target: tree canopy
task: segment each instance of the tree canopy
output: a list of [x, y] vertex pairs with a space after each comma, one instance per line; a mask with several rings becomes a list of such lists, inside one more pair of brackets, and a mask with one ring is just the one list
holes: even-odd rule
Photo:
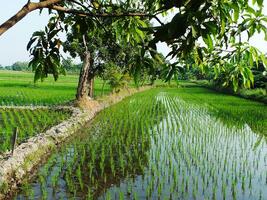
[[[62, 41], [56, 36], [60, 32], [64, 32], [68, 35], [72, 32], [79, 44], [82, 44], [82, 38], [91, 34], [91, 39], [98, 33], [94, 30], [102, 30], [101, 37], [109, 37], [106, 32], [110, 32], [110, 27], [114, 27], [114, 34], [109, 35], [117, 42], [119, 41], [120, 45], [128, 45], [137, 46], [141, 49], [140, 56], [145, 57], [149, 52], [152, 58], [157, 59], [156, 47], [157, 41], [165, 42], [171, 47], [171, 51], [168, 56], [178, 61], [169, 66], [169, 70], [165, 71], [167, 80], [175, 76], [178, 70], [189, 65], [199, 67], [203, 72], [212, 70], [216, 74], [215, 79], [217, 79], [221, 74], [225, 74], [222, 84], [226, 86], [232, 86], [235, 90], [240, 87], [251, 87], [254, 83], [254, 78], [251, 69], [261, 61], [266, 69], [267, 63], [265, 56], [257, 49], [249, 45], [248, 41], [256, 32], [264, 32], [267, 40], [267, 28], [266, 30], [267, 17], [262, 14], [263, 0], [178, 0], [125, 0], [121, 1], [103, 0], [43, 0], [35, 3], [30, 1], [16, 14], [6, 22], [0, 26], [0, 34], [2, 34], [30, 12], [37, 9], [42, 10], [47, 9], [51, 17], [48, 25], [44, 31], [35, 33], [32, 38], [28, 46], [33, 57], [31, 64], [38, 75], [36, 79], [46, 77], [48, 73], [52, 73], [57, 80], [59, 73], [64, 72], [60, 64], [60, 53], [59, 49], [62, 45]], [[176, 13], [170, 22], [164, 24], [158, 19], [158, 15], [167, 16], [170, 10]], [[156, 19], [160, 25], [155, 27], [149, 22], [152, 18]], [[188, 63], [188, 58], [193, 58], [193, 62]], [[79, 48], [75, 48], [75, 52], [79, 54]], [[38, 44], [33, 46], [34, 41]], [[147, 65], [144, 61], [143, 65]], [[138, 62], [136, 66], [138, 69]]]

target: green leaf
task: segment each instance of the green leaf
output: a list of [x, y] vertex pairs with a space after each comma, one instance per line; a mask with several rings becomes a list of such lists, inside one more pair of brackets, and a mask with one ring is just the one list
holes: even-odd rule
[[236, 92], [238, 88], [238, 81], [237, 77], [233, 76], [235, 77], [232, 77], [233, 85], [235, 93]]
[[216, 34], [217, 32], [217, 28], [218, 28], [216, 23], [214, 21], [211, 21], [207, 22], [203, 24], [209, 31], [210, 32], [213, 34]]
[[206, 37], [203, 37], [204, 42], [205, 42], [209, 49], [209, 50], [213, 50], [213, 42], [211, 36], [207, 34]]
[[246, 11], [249, 13], [256, 15], [256, 11], [252, 8], [253, 7], [247, 6]]
[[252, 53], [253, 57], [254, 60], [258, 68], [258, 64], [259, 58], [258, 53], [256, 49], [252, 47], [250, 47], [250, 52]]
[[262, 53], [260, 57], [265, 68], [267, 69], [267, 60], [264, 54], [263, 55]]
[[225, 32], [225, 30], [226, 24], [224, 19], [222, 19], [221, 22], [221, 34], [222, 36]]
[[45, 35], [46, 34], [42, 31], [37, 31], [33, 33], [32, 37], [37, 37], [35, 36], [41, 37]]
[[267, 41], [267, 30], [266, 29], [262, 30], [264, 31], [264, 36], [265, 34], [264, 40]]
[[234, 20], [236, 23], [239, 18], [239, 15], [240, 11], [239, 7], [237, 3], [233, 3], [232, 6], [234, 10]]
[[32, 37], [27, 45], [27, 50], [28, 52], [34, 42], [37, 40], [37, 37], [34, 38]]
[[252, 54], [250, 52], [249, 55], [249, 62], [251, 67], [253, 67], [254, 63]]
[[195, 27], [193, 25], [192, 28], [192, 35], [195, 39], [197, 36], [197, 32]]
[[263, 0], [257, 0], [257, 4], [261, 7], [263, 6]]

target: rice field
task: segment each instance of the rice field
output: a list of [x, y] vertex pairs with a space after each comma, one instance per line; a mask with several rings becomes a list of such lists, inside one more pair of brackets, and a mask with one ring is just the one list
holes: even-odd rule
[[[44, 82], [33, 83], [33, 73], [20, 72], [6, 71], [0, 71], [0, 106], [17, 106], [30, 105], [34, 106], [41, 105], [47, 106], [54, 105], [65, 104], [75, 99], [75, 95], [78, 82], [78, 75], [72, 75], [68, 74], [65, 76], [60, 76], [59, 80], [55, 82], [52, 77], [48, 77]], [[96, 78], [95, 83], [95, 91], [94, 95], [98, 96], [102, 95], [102, 81]], [[107, 83], [104, 89], [103, 94], [108, 94], [111, 90]]]
[[[27, 180], [21, 186], [20, 191], [14, 195], [14, 199], [120, 199], [234, 199], [267, 199], [267, 139], [264, 130], [266, 130], [266, 106], [234, 97], [216, 94], [206, 89], [192, 88], [168, 89], [155, 89], [137, 94], [103, 111], [74, 138], [51, 156], [34, 177]], [[227, 112], [233, 110], [229, 118], [243, 118], [230, 123], [225, 114], [219, 115], [220, 110], [226, 108]], [[253, 116], [258, 120], [255, 133], [248, 123]], [[236, 104], [240, 102], [248, 106], [247, 114], [241, 117], [240, 113], [246, 113], [246, 109]]]
[[186, 87], [179, 88], [178, 92], [179, 98], [180, 98], [189, 103], [201, 106], [207, 108], [211, 114], [224, 123], [231, 127], [234, 126], [242, 127], [244, 124], [248, 124], [252, 130], [256, 133], [263, 134], [267, 135], [267, 109], [266, 104], [260, 103], [254, 101], [250, 101], [245, 99], [221, 93], [192, 84], [186, 82], [182, 84]]
[[17, 143], [19, 144], [36, 135], [43, 132], [49, 128], [53, 126], [70, 117], [71, 113], [68, 111], [48, 109], [34, 109], [36, 110], [24, 109], [2, 108], [0, 110], [0, 154], [12, 149], [12, 142], [13, 134], [16, 128], [18, 128], [18, 132]]

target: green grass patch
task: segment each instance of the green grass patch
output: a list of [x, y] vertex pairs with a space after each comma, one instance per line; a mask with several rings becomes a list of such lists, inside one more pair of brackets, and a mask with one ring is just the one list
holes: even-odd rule
[[[20, 72], [4, 71], [0, 71], [0, 105], [4, 106], [11, 105], [21, 106], [22, 105], [53, 105], [64, 104], [70, 101], [75, 99], [76, 90], [78, 83], [78, 75], [72, 75], [60, 76], [59, 80], [55, 82], [52, 77], [49, 77], [42, 82], [34, 83], [33, 80], [33, 73]], [[94, 88], [95, 86], [95, 91], [94, 95], [98, 96], [102, 95], [102, 81], [96, 78]], [[106, 84], [103, 91], [103, 94], [107, 94], [111, 92], [109, 85]]]

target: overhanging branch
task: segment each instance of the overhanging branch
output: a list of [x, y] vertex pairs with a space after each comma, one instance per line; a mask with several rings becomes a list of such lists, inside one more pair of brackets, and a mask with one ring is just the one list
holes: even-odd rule
[[144, 13], [127, 12], [123, 13], [95, 13], [91, 12], [88, 8], [86, 11], [75, 9], [66, 8], [58, 5], [56, 4], [60, 2], [63, 0], [46, 0], [37, 3], [28, 1], [17, 13], [5, 22], [4, 23], [0, 25], [0, 36], [17, 23], [21, 20], [28, 14], [33, 11], [39, 9], [46, 8], [54, 10], [61, 12], [77, 15], [87, 17], [100, 17], [98, 18], [107, 17], [143, 17], [154, 18], [158, 21], [160, 22], [155, 15], [148, 14]]
[[28, 14], [33, 11], [38, 9], [48, 7], [46, 6], [52, 5], [56, 3], [63, 1], [61, 0], [48, 0], [37, 3], [34, 3], [29, 1], [14, 15], [5, 22], [4, 23], [0, 25], [0, 36], [5, 32], [12, 27], [22, 19]]
[[50, 9], [66, 13], [73, 14], [81, 16], [90, 17], [152, 17], [150, 18], [154, 17], [154, 15], [143, 13], [126, 12], [124, 13], [99, 13], [85, 12], [81, 10], [71, 9], [66, 8], [61, 6], [55, 5], [51, 5], [53, 6], [49, 6], [46, 8], [50, 8]]

